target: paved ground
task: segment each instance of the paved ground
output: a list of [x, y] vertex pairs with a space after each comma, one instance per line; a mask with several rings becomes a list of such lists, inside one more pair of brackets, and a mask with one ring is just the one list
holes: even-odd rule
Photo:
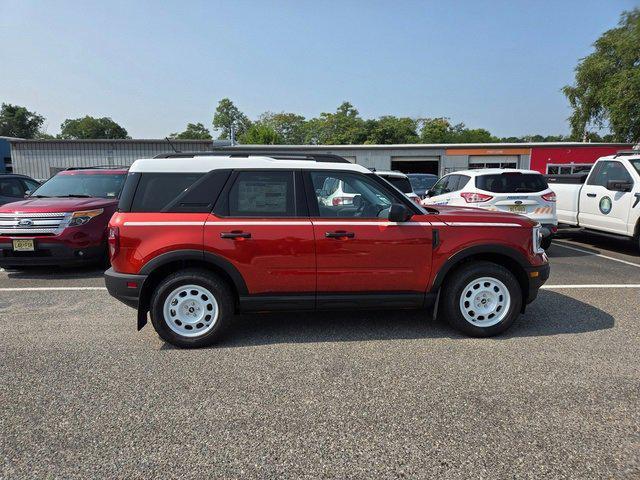
[[[291, 478], [638, 478], [640, 474], [640, 315], [640, 289], [615, 286], [621, 284], [640, 286], [640, 255], [627, 243], [570, 235], [551, 249], [553, 271], [549, 286], [507, 335], [496, 339], [468, 339], [453, 332], [445, 325], [426, 321], [421, 313], [370, 313], [241, 316], [221, 346], [185, 352], [163, 344], [149, 327], [136, 334], [134, 312], [99, 290], [15, 291], [5, 289], [103, 286], [99, 273], [92, 270], [0, 272], [0, 478], [36, 477]], [[598, 283], [612, 288], [584, 288]]]

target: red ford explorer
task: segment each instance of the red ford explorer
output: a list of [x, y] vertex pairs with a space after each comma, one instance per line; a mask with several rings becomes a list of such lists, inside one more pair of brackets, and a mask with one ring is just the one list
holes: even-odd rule
[[32, 265], [68, 265], [92, 262], [104, 262], [108, 259], [107, 248], [107, 228], [108, 220], [116, 209], [120, 192], [126, 177], [127, 168], [106, 168], [94, 167], [70, 169], [60, 172], [34, 191], [27, 199], [0, 206], [0, 267], [14, 268]]
[[[214, 343], [235, 312], [363, 308], [432, 309], [425, 316], [437, 312], [454, 327], [472, 336], [491, 336], [505, 331], [537, 294], [550, 273], [547, 258], [540, 246], [540, 226], [523, 216], [463, 207], [438, 207], [423, 209], [368, 169], [335, 156], [308, 154], [266, 154], [260, 156], [216, 152], [211, 155], [168, 155], [164, 158], [137, 160], [130, 169], [116, 214], [110, 220], [109, 243], [112, 267], [104, 274], [110, 294], [138, 310], [138, 329], [145, 325], [148, 312], [158, 334], [166, 341], [186, 348]], [[330, 186], [342, 182], [354, 195], [352, 203], [344, 204], [328, 201], [332, 194]]]

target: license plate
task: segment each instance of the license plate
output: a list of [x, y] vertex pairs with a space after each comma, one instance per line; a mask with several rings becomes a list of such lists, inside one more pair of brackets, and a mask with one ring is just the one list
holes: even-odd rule
[[526, 207], [523, 205], [513, 205], [508, 207], [510, 212], [515, 213], [521, 214], [522, 213], [526, 213]]
[[18, 240], [13, 240], [13, 250], [16, 251], [34, 251], [35, 249], [35, 244], [33, 239], [22, 239]]

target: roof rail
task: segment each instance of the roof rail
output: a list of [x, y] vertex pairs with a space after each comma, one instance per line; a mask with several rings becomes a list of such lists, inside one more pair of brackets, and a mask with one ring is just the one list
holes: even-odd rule
[[83, 166], [69, 167], [64, 169], [64, 171], [84, 170], [97, 169], [126, 169], [130, 168], [130, 166], [122, 165], [98, 165], [96, 166]]
[[621, 151], [617, 152], [614, 156], [614, 158], [616, 158], [620, 156], [627, 156], [636, 155], [640, 155], [640, 150], [629, 150], [627, 151]]
[[168, 153], [156, 155], [154, 158], [187, 158], [199, 156], [212, 156], [223, 155], [232, 157], [265, 156], [281, 160], [304, 160], [328, 163], [351, 163], [346, 159], [338, 155], [333, 154], [296, 151], [276, 151], [252, 149], [232, 148], [224, 148], [201, 152], [186, 152]]

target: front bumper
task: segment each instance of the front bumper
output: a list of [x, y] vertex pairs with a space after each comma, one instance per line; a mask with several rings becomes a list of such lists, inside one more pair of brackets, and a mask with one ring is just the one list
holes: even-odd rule
[[106, 243], [101, 243], [80, 247], [71, 245], [67, 243], [54, 240], [45, 237], [35, 239], [35, 250], [26, 252], [17, 252], [13, 251], [12, 239], [4, 238], [0, 239], [0, 267], [48, 266], [57, 265], [78, 265], [100, 261], [106, 258], [107, 252]]
[[550, 273], [550, 266], [547, 262], [546, 264], [534, 267], [527, 268], [528, 284], [528, 289], [526, 301], [525, 303], [528, 304], [535, 300], [538, 294], [540, 287], [548, 280]]
[[147, 277], [146, 275], [127, 274], [116, 272], [111, 268], [104, 272], [105, 284], [110, 295], [127, 305], [133, 308], [138, 308], [140, 301], [140, 296], [143, 285]]

